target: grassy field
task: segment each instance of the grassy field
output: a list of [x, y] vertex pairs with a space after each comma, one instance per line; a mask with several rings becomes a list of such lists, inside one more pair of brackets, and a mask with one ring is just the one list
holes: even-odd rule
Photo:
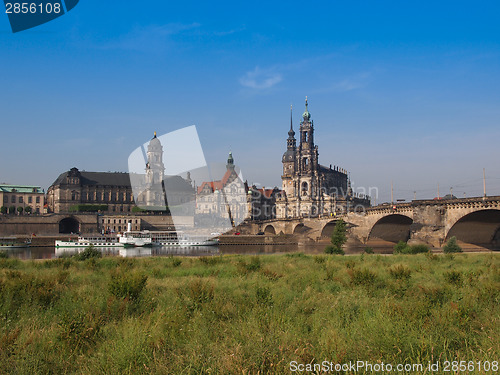
[[304, 255], [299, 253], [283, 255], [182, 258], [177, 257], [126, 259], [115, 257], [81, 260], [65, 258], [47, 261], [21, 261], [14, 259], [0, 259], [0, 374], [59, 374], [63, 373], [106, 374], [243, 374], [290, 373], [290, 363], [320, 363], [325, 360], [339, 363], [360, 360], [376, 363], [423, 363], [449, 360], [498, 361], [500, 356], [500, 255], [494, 254], [359, 256]]

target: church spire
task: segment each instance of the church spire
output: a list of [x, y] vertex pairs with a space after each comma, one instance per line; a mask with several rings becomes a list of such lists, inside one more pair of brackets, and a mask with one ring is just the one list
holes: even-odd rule
[[293, 138], [295, 134], [294, 130], [293, 129], [292, 111], [292, 104], [290, 108], [291, 109], [290, 124], [290, 129], [288, 133], [290, 138]]
[[306, 95], [305, 104], [305, 110], [303, 114], [302, 115], [304, 121], [309, 121], [311, 116], [309, 112], [308, 111], [308, 99]]

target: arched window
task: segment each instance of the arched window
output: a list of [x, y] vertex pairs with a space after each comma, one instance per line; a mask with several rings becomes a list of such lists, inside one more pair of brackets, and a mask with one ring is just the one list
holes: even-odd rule
[[302, 194], [303, 195], [307, 195], [308, 193], [308, 184], [307, 182], [303, 182], [302, 185], [302, 190], [301, 188]]

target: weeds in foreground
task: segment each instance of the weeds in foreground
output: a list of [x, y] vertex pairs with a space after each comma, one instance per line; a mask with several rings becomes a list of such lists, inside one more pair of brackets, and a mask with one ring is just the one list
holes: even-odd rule
[[221, 256], [203, 260], [195, 258], [152, 258], [146, 259], [90, 258], [82, 262], [74, 259], [36, 262], [0, 259], [0, 362], [4, 373], [209, 373], [238, 374], [242, 373], [289, 374], [289, 362], [315, 363], [324, 358], [340, 363], [359, 360], [398, 363], [425, 363], [436, 360], [493, 361], [500, 357], [500, 344], [497, 339], [500, 333], [500, 259], [497, 254], [454, 254], [453, 258], [428, 253], [415, 255], [334, 257], [322, 255]]

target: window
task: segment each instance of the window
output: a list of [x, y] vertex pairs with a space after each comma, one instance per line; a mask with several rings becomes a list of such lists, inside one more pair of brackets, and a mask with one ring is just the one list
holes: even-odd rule
[[32, 203], [32, 198], [30, 195], [28, 198], [28, 203], [32, 204], [30, 203]]
[[11, 203], [16, 203], [16, 197], [14, 194], [11, 198]]
[[8, 196], [4, 195], [3, 200], [4, 203], [7, 203], [8, 201]]
[[40, 198], [38, 195], [36, 198], [36, 203], [40, 203]]
[[20, 196], [19, 199], [19, 203], [23, 203], [23, 196]]

